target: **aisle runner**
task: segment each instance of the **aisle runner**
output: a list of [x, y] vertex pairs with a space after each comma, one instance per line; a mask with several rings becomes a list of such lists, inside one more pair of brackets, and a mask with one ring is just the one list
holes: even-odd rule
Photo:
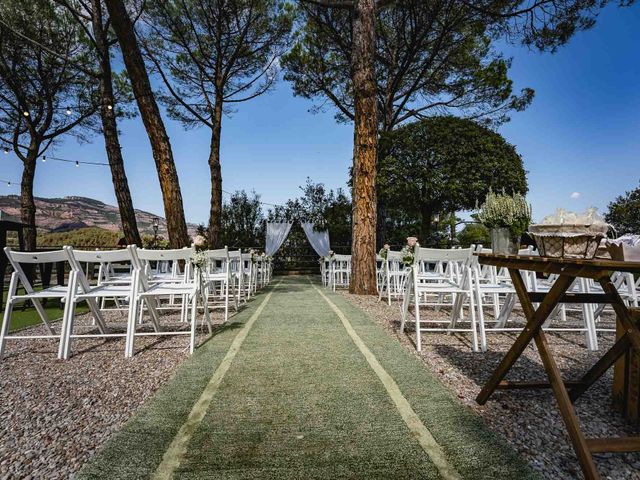
[[193, 434], [200, 424], [210, 404], [222, 381], [253, 325], [261, 314], [273, 294], [271, 290], [267, 295], [247, 323], [235, 338], [223, 360], [214, 373], [202, 394], [193, 407], [187, 420], [183, 425], [165, 453], [161, 462], [152, 478], [156, 480], [168, 480], [172, 478], [175, 470], [180, 464], [186, 452], [188, 444]]
[[119, 431], [79, 474], [78, 479], [185, 479], [254, 480], [423, 479], [524, 480], [538, 477], [505, 443], [494, 436], [476, 415], [463, 405], [425, 368], [424, 364], [345, 298], [313, 286], [307, 278], [286, 278], [274, 289], [261, 294], [182, 365], [174, 378]]
[[400, 390], [396, 382], [387, 372], [357, 334], [348, 319], [338, 307], [317, 287], [313, 285], [314, 289], [322, 296], [341, 321], [348, 334], [361, 352], [384, 386], [410, 431], [414, 434], [422, 448], [434, 464], [444, 479], [453, 480], [461, 478], [455, 468], [449, 464], [442, 449], [422, 422]]

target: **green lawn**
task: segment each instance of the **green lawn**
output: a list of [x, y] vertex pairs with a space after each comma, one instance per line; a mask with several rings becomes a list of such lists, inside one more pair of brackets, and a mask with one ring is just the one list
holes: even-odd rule
[[[14, 307], [9, 330], [14, 331], [29, 326], [41, 324], [41, 320], [36, 311], [31, 305], [23, 309], [24, 304], [19, 303]], [[52, 321], [61, 319], [63, 311], [59, 306], [59, 301], [52, 299], [46, 305], [45, 310]], [[76, 314], [84, 313], [89, 310], [84, 303], [77, 305]], [[4, 308], [6, 305], [7, 292], [5, 291], [3, 295], [3, 311], [0, 320], [0, 325], [2, 324], [4, 316]]]

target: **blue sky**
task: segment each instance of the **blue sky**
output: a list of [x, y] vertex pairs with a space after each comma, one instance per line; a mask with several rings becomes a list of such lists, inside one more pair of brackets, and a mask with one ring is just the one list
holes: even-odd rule
[[[602, 11], [596, 28], [578, 34], [555, 54], [539, 53], [519, 47], [506, 46], [503, 51], [514, 58], [511, 73], [516, 89], [531, 87], [537, 92], [534, 102], [525, 112], [512, 114], [512, 121], [498, 130], [520, 151], [529, 174], [530, 198], [537, 220], [559, 207], [577, 211], [596, 205], [602, 212], [614, 197], [638, 185], [640, 177], [640, 80], [640, 6], [624, 9], [612, 6]], [[265, 202], [281, 203], [299, 193], [298, 187], [309, 177], [332, 188], [345, 187], [352, 151], [352, 126], [336, 124], [332, 111], [315, 115], [309, 112], [311, 101], [293, 97], [289, 83], [281, 81], [272, 93], [241, 105], [231, 117], [224, 120], [222, 147], [223, 188], [229, 192], [239, 189], [256, 190]], [[206, 128], [184, 131], [180, 125], [165, 117], [181, 182], [187, 220], [206, 223], [209, 207], [209, 179], [208, 166], [209, 132]], [[76, 195], [92, 197], [115, 205], [115, 196], [107, 167], [48, 162], [38, 164], [34, 194], [45, 197]], [[123, 153], [135, 207], [162, 215], [161, 193], [148, 141], [140, 117], [121, 123]], [[97, 136], [93, 143], [80, 145], [70, 138], [55, 148], [55, 155], [79, 160], [106, 161], [102, 140]], [[15, 181], [20, 179], [21, 163], [11, 154], [1, 158], [3, 166], [0, 178]], [[17, 186], [0, 186], [2, 193], [19, 193]]]

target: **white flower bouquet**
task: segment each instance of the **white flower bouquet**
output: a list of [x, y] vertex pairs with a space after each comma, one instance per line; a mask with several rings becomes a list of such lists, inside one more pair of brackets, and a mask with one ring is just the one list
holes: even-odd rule
[[416, 237], [407, 237], [407, 245], [405, 245], [401, 251], [402, 257], [402, 261], [405, 266], [413, 266], [415, 259], [415, 249], [418, 244]]
[[490, 190], [485, 199], [485, 201], [478, 209], [476, 216], [479, 222], [490, 229], [494, 229], [505, 228], [509, 230], [511, 237], [515, 240], [519, 240], [522, 234], [526, 232], [531, 221], [532, 216], [531, 208], [523, 195], [516, 193], [512, 195], [508, 195], [504, 193], [498, 194]]
[[190, 263], [195, 267], [202, 271], [206, 269], [208, 262], [208, 256], [206, 251], [202, 250], [203, 251], [197, 251], [191, 255], [190, 259]]

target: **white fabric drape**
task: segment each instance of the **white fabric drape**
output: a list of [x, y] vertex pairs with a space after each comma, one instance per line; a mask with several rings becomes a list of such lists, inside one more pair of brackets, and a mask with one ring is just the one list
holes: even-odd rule
[[329, 235], [328, 231], [314, 231], [314, 223], [300, 223], [310, 243], [316, 252], [320, 257], [324, 257], [328, 255], [330, 251], [330, 244]]
[[279, 249], [287, 237], [293, 223], [268, 223], [267, 227], [265, 253], [269, 256], [273, 256]]

